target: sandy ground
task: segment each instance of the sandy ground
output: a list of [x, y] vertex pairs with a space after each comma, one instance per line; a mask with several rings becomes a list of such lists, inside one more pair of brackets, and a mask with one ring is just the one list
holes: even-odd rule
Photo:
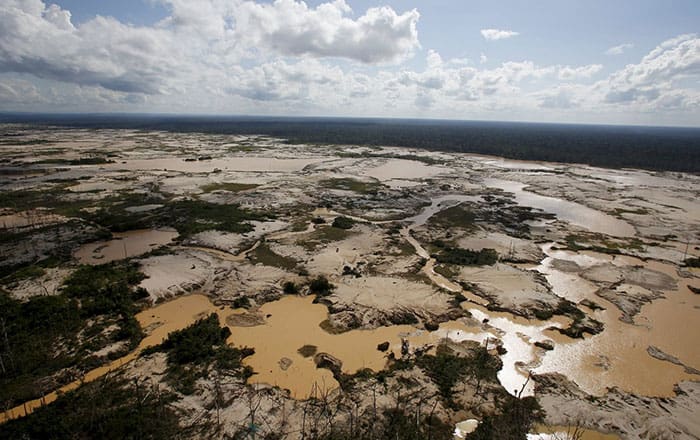
[[[188, 196], [219, 204], [236, 203], [245, 208], [274, 213], [275, 221], [253, 224], [255, 231], [244, 235], [209, 231], [171, 248], [174, 253], [140, 259], [146, 278], [142, 283], [155, 302], [193, 292], [205, 293], [218, 304], [227, 304], [244, 295], [251, 298], [254, 310], [280, 298], [283, 282], [292, 280], [302, 285], [315, 275], [326, 275], [337, 288], [324, 302], [330, 306], [330, 320], [345, 327], [375, 328], [416, 318], [416, 326], [443, 321], [439, 331], [463, 331], [465, 340], [483, 341], [484, 333], [492, 336], [509, 351], [503, 355], [502, 385], [512, 387], [531, 368], [541, 373], [562, 372], [578, 382], [582, 390], [573, 390], [560, 379], [548, 390], [537, 388], [552, 423], [567, 424], [564, 414], [577, 414], [590, 426], [621, 433], [624, 438], [699, 438], [697, 388], [695, 370], [700, 369], [700, 353], [691, 336], [700, 332], [700, 299], [688, 287], [700, 288], [700, 273], [680, 267], [683, 258], [700, 256], [700, 209], [697, 176], [629, 170], [607, 170], [572, 164], [547, 164], [387, 147], [373, 149], [306, 145], [292, 146], [272, 138], [109, 130], [37, 131], [26, 133], [52, 139], [50, 144], [34, 146], [30, 154], [24, 146], [3, 145], [0, 153], [11, 160], [18, 172], [0, 176], [3, 190], [66, 188], [71, 201], [99, 203], [106, 195], [124, 192], [157, 194], [165, 204], [172, 197]], [[60, 252], [70, 255], [86, 241], [92, 241], [90, 254], [102, 245], [94, 242], [99, 230], [94, 224], [66, 219], [40, 209], [41, 215], [25, 215], [21, 207], [0, 207], [0, 227], [29, 230], [29, 238], [0, 242], [3, 266], [26, 263]], [[253, 399], [276, 420], [294, 426], [304, 406], [275, 388], [255, 393], [239, 384], [232, 384], [229, 391], [236, 398], [220, 417], [232, 426], [241, 426]], [[459, 268], [457, 275], [444, 277], [433, 272], [428, 243], [439, 238], [470, 249], [494, 248], [503, 260], [494, 266]], [[551, 308], [564, 298], [573, 302], [588, 317], [604, 323], [603, 334], [570, 340], [546, 327], [569, 323], [521, 319], [540, 308]], [[476, 208], [475, 228], [431, 230], [427, 219], [442, 208], [437, 201], [461, 196]], [[17, 298], [56, 293], [76, 261], [4, 288]], [[241, 251], [262, 240], [273, 253], [299, 261], [294, 270], [256, 264]], [[324, 178], [354, 178], [377, 185], [376, 193], [331, 189], [317, 185]], [[340, 238], [319, 239], [334, 217], [342, 214], [373, 222], [358, 224]], [[44, 159], [76, 159], [96, 154], [95, 145], [115, 163], [78, 166], [36, 163]], [[158, 381], [164, 362], [156, 356], [135, 361], [132, 373]], [[179, 405], [195, 414], [211, 403], [211, 381], [203, 381], [201, 394], [184, 398]], [[248, 192], [203, 191], [202, 186], [220, 181], [261, 184]], [[533, 207], [533, 212], [555, 214], [558, 218], [519, 222], [516, 208]], [[398, 156], [409, 154], [444, 162], [430, 165]], [[467, 325], [456, 319], [469, 310], [475, 319]], [[153, 206], [135, 204], [130, 211], [147, 213]], [[555, 348], [550, 351], [533, 346], [546, 339]], [[458, 292], [468, 299], [460, 309], [454, 303]], [[487, 302], [505, 311], [496, 313], [478, 305]], [[367, 155], [347, 159], [335, 156], [339, 152]], [[471, 296], [458, 282], [472, 287], [482, 298]], [[316, 226], [308, 221], [320, 215], [327, 224]], [[429, 387], [418, 372], [407, 375]], [[673, 413], [667, 421], [661, 419], [664, 406]], [[597, 401], [586, 399], [585, 393], [597, 396]], [[455, 422], [472, 416], [461, 413]]]

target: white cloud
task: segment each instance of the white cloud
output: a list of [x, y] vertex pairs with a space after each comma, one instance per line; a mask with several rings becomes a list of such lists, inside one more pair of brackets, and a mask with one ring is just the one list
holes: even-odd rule
[[71, 14], [54, 5], [45, 8], [41, 2], [31, 1], [18, 8], [5, 0], [0, 3], [0, 71], [9, 72], [28, 73], [38, 77], [87, 85], [95, 85], [115, 91], [144, 93], [159, 93], [167, 77], [176, 70], [177, 51], [169, 35], [162, 30], [127, 26], [111, 18], [97, 17], [76, 29], [70, 21]]
[[634, 45], [630, 43], [624, 43], [619, 45], [611, 47], [605, 51], [606, 56], [607, 55], [619, 55], [625, 52], [625, 51], [634, 47]]
[[700, 38], [694, 34], [687, 34], [665, 41], [654, 49], [637, 64], [630, 64], [613, 74], [606, 80], [596, 85], [599, 89], [605, 91], [605, 101], [612, 103], [650, 102], [661, 98], [669, 92], [677, 93], [684, 88], [678, 84], [684, 80], [691, 79], [696, 81], [700, 80]]
[[368, 63], [397, 62], [411, 55], [414, 50], [419, 47], [416, 25], [420, 15], [415, 9], [399, 15], [391, 7], [370, 8], [361, 16], [354, 20], [348, 16], [352, 11], [344, 0], [335, 0], [329, 3], [323, 3], [315, 8], [309, 8], [303, 1], [289, 0], [276, 0], [270, 4], [247, 1], [241, 2], [236, 9], [236, 36], [251, 46], [263, 46], [285, 55], [309, 55], [327, 57], [341, 57]]
[[[0, 0], [0, 109], [38, 111], [176, 111], [221, 113], [423, 116], [457, 118], [520, 115], [528, 118], [543, 114], [612, 114], [625, 115], [682, 112], [686, 115], [697, 115], [700, 99], [700, 38], [686, 34], [662, 43], [639, 61], [607, 75], [602, 64], [573, 65], [541, 64], [526, 58], [496, 64], [483, 54], [473, 60], [444, 57], [436, 50], [426, 51], [424, 69], [413, 68], [421, 62], [392, 65], [420, 48], [417, 33], [418, 11], [396, 12], [390, 8], [375, 8], [354, 14], [344, 0], [328, 0], [313, 7], [298, 0], [152, 0], [167, 4], [167, 17], [152, 26], [133, 26], [109, 17], [96, 17], [76, 25], [68, 10], [36, 0]], [[484, 38], [498, 39], [518, 34], [512, 31], [485, 30]]]
[[566, 80], [583, 79], [589, 78], [601, 71], [604, 67], [600, 64], [592, 64], [590, 65], [580, 66], [578, 67], [562, 66], [558, 68], [558, 78], [562, 80]]
[[370, 9], [356, 19], [350, 18], [351, 10], [344, 0], [334, 0], [309, 9], [304, 2], [293, 0], [277, 0], [272, 4], [241, 0], [160, 0], [169, 7], [169, 16], [152, 26], [133, 26], [109, 17], [98, 16], [77, 26], [72, 23], [70, 12], [52, 4], [48, 6], [40, 0], [0, 0], [0, 72], [26, 73], [43, 79], [96, 87], [123, 93], [162, 94], [182, 94], [189, 89], [206, 87], [206, 79], [239, 66], [243, 57], [267, 58], [271, 51], [285, 56], [306, 55], [313, 57], [340, 57], [364, 63], [381, 63], [394, 62], [409, 56], [419, 45], [416, 26], [420, 14], [414, 10], [399, 14], [387, 7]]
[[492, 29], [483, 29], [480, 31], [482, 36], [487, 40], [491, 41], [505, 39], [520, 35], [519, 33], [511, 30], [504, 30], [496, 29], [490, 28]]

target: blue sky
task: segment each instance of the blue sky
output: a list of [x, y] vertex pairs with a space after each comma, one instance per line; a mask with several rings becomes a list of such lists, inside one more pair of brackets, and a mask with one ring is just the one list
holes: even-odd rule
[[660, 125], [700, 125], [700, 3], [696, 0], [640, 1], [564, 0], [508, 1], [454, 0], [413, 1], [405, 0], [374, 1], [222, 0], [58, 0], [54, 4], [37, 0], [0, 0], [0, 111], [91, 112], [162, 112], [183, 113], [407, 117]]

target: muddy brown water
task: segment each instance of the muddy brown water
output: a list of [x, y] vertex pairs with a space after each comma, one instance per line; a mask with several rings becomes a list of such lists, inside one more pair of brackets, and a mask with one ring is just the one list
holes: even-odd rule
[[568, 426], [546, 426], [540, 425], [535, 428], [535, 433], [528, 434], [527, 439], [530, 440], [618, 440], [621, 438], [614, 434], [607, 434], [592, 430]]
[[145, 229], [116, 233], [113, 234], [113, 239], [105, 241], [94, 242], [83, 245], [74, 253], [74, 257], [78, 259], [82, 264], [98, 265], [146, 253], [158, 247], [168, 243], [178, 236], [177, 232], [173, 230], [166, 230]]
[[93, 381], [121, 367], [137, 358], [143, 349], [161, 343], [170, 332], [183, 328], [191, 324], [201, 317], [215, 310], [215, 308], [208, 298], [202, 295], [191, 295], [178, 298], [177, 300], [165, 303], [137, 314], [136, 318], [144, 329], [149, 329], [148, 335], [143, 339], [136, 350], [102, 367], [87, 372], [81, 379], [70, 383], [38, 399], [26, 402], [0, 414], [0, 423], [16, 418], [22, 417], [40, 407], [54, 401], [62, 394], [74, 390], [84, 383]]
[[[605, 311], [594, 312], [594, 316], [607, 326], [602, 334], [574, 341], [546, 328], [567, 325], [565, 318], [550, 322], [530, 321], [505, 313], [490, 312], [480, 303], [481, 299], [464, 292], [474, 302], [465, 302], [464, 307], [480, 320], [489, 320], [487, 325], [470, 327], [459, 321], [444, 323], [436, 332], [425, 332], [410, 326], [395, 326], [330, 335], [318, 326], [327, 318], [327, 308], [312, 302], [311, 298], [289, 297], [263, 305], [260, 310], [265, 324], [251, 327], [232, 327], [231, 344], [255, 347], [256, 353], [245, 361], [258, 372], [250, 380], [255, 383], [267, 383], [289, 389], [293, 397], [304, 398], [315, 392], [336, 388], [337, 384], [328, 370], [316, 368], [312, 359], [303, 357], [296, 351], [304, 345], [315, 345], [319, 352], [326, 352], [342, 361], [342, 370], [350, 373], [362, 368], [382, 369], [386, 362], [386, 354], [377, 350], [377, 344], [387, 341], [394, 352], [399, 351], [401, 338], [406, 336], [414, 347], [442, 339], [486, 341], [494, 337], [501, 338], [508, 352], [503, 356], [504, 366], [498, 377], [511, 394], [522, 386], [530, 369], [538, 373], [559, 372], [566, 375], [589, 393], [602, 394], [609, 386], [617, 386], [626, 391], [652, 396], [669, 396], [673, 394], [673, 385], [682, 380], [699, 378], [683, 371], [683, 367], [653, 358], [645, 351], [649, 345], [655, 345], [693, 367], [700, 368], [700, 350], [693, 339], [699, 332], [700, 296], [692, 294], [687, 287], [688, 280], [680, 280], [678, 289], [643, 307], [633, 326], [619, 321], [620, 314], [614, 305], [594, 295], [594, 286], [585, 283], [577, 274], [565, 273], [541, 265], [536, 268], [546, 274], [557, 294], [576, 301], [587, 297], [607, 307]], [[171, 331], [185, 327], [207, 313], [218, 313], [223, 324], [234, 311], [218, 309], [203, 295], [188, 295], [143, 312], [137, 317], [142, 326], [152, 331], [134, 352], [106, 366], [87, 373], [83, 381], [93, 380], [136, 358], [143, 348], [158, 343]], [[621, 257], [612, 263], [623, 265], [641, 264], [679, 279], [675, 266]], [[13, 409], [2, 417], [18, 417], [57, 397], [56, 392]], [[556, 254], [557, 258], [570, 259], [584, 266], [601, 261], [610, 261], [611, 257], [590, 253], [564, 255]], [[454, 291], [462, 289], [429, 269], [428, 274], [435, 284]], [[556, 342], [554, 351], [542, 353], [533, 348], [532, 342], [550, 338]], [[402, 233], [421, 256], [427, 253], [405, 227]], [[63, 392], [76, 388], [81, 382], [74, 382], [57, 391]], [[111, 249], [122, 258], [116, 243]], [[435, 212], [448, 206], [435, 204]], [[526, 387], [524, 395], [531, 394], [532, 390]], [[415, 220], [423, 221], [429, 217], [421, 216]]]
[[560, 272], [544, 265], [543, 272], [557, 294], [576, 302], [587, 298], [603, 306], [606, 310], [593, 312], [593, 316], [606, 325], [603, 333], [580, 340], [565, 340], [556, 345], [554, 350], [545, 355], [540, 366], [535, 369], [536, 373], [556, 372], [564, 374], [590, 394], [603, 395], [609, 387], [617, 387], [624, 391], [649, 396], [670, 397], [674, 395], [674, 385], [683, 380], [699, 380], [700, 376], [686, 373], [684, 367], [651, 357], [647, 351], [648, 346], [655, 346], [678, 359], [689, 367], [700, 369], [700, 347], [695, 340], [700, 332], [700, 296], [692, 293], [688, 288], [689, 279], [679, 278], [676, 268], [672, 265], [653, 261], [646, 262], [632, 257], [613, 258], [607, 255], [593, 253], [577, 254], [561, 251], [553, 251], [545, 247], [545, 252], [558, 258], [574, 261], [583, 266], [610, 262], [621, 265], [637, 265], [669, 275], [678, 281], [678, 288], [664, 292], [664, 297], [644, 305], [632, 324], [619, 321], [621, 313], [615, 305], [595, 295], [596, 286], [576, 274]]
[[395, 180], [403, 181], [413, 179], [422, 179], [436, 176], [448, 170], [442, 167], [431, 165], [427, 165], [421, 162], [407, 159], [391, 159], [380, 165], [369, 169], [361, 173], [367, 176], [372, 177], [383, 182]]
[[[232, 333], [228, 343], [237, 346], [247, 346], [255, 349], [255, 353], [244, 360], [257, 372], [248, 382], [276, 385], [289, 390], [292, 396], [302, 399], [318, 393], [327, 392], [337, 388], [338, 384], [328, 369], [317, 368], [312, 357], [306, 358], [297, 352], [303, 345], [315, 345], [318, 353], [328, 353], [342, 362], [342, 370], [350, 374], [366, 367], [376, 371], [383, 369], [390, 351], [400, 356], [401, 338], [408, 338], [413, 347], [436, 342], [447, 337], [459, 340], [476, 340], [480, 342], [493, 335], [455, 321], [441, 325], [435, 332], [427, 332], [408, 325], [383, 327], [372, 330], [359, 330], [338, 334], [329, 334], [319, 326], [329, 316], [326, 306], [312, 303], [313, 297], [286, 296], [279, 300], [265, 304], [258, 310], [264, 324], [248, 327], [229, 326]], [[139, 313], [136, 318], [148, 334], [133, 352], [109, 364], [86, 373], [82, 378], [38, 399], [24, 403], [0, 415], [0, 423], [10, 419], [21, 417], [41, 406], [53, 402], [60, 394], [73, 390], [83, 383], [92, 381], [136, 359], [143, 349], [161, 343], [170, 332], [184, 328], [210, 313], [217, 313], [222, 324], [233, 321], [229, 317], [244, 312], [214, 306], [206, 296], [195, 294], [180, 297]], [[377, 349], [377, 345], [384, 342], [390, 342], [389, 351], [383, 353]], [[281, 361], [285, 358], [291, 360], [291, 365]]]
[[0, 211], [0, 229], [9, 229], [31, 227], [37, 227], [55, 223], [61, 223], [69, 220], [65, 217], [43, 209], [36, 209], [13, 213], [5, 214]]

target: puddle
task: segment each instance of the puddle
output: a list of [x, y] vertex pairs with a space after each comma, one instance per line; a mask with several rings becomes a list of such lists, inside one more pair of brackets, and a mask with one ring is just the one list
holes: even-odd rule
[[597, 431], [568, 426], [537, 426], [534, 433], [527, 435], [527, 440], [620, 440], [619, 436], [612, 434], [605, 434]]
[[63, 216], [55, 214], [50, 211], [43, 209], [35, 209], [14, 213], [0, 215], [0, 229], [8, 229], [45, 226], [45, 225], [65, 222], [67, 218]]
[[418, 215], [404, 219], [403, 221], [411, 223], [411, 227], [416, 227], [424, 225], [428, 220], [431, 217], [437, 213], [465, 202], [473, 202], [475, 203], [481, 201], [481, 196], [457, 195], [447, 195], [435, 198], [431, 201], [431, 205], [425, 208]]
[[284, 159], [268, 157], [231, 157], [224, 159], [216, 159], [201, 161], [186, 161], [181, 158], [157, 159], [138, 159], [128, 160], [123, 163], [102, 165], [105, 169], [116, 170], [164, 170], [197, 173], [210, 173], [217, 169], [228, 171], [257, 172], [297, 172], [303, 170], [306, 166], [328, 160], [324, 158], [294, 159]]
[[125, 207], [125, 211], [132, 213], [138, 213], [151, 211], [160, 208], [164, 206], [165, 205], [159, 204], [146, 204], [148, 205], [144, 205]]
[[454, 435], [454, 440], [458, 440], [465, 439], [467, 435], [475, 431], [478, 427], [479, 421], [475, 419], [467, 419], [467, 420], [460, 422], [455, 425]]
[[498, 379], [505, 389], [513, 395], [530, 396], [534, 394], [534, 383], [528, 380], [529, 370], [538, 363], [539, 359], [535, 352], [534, 342], [553, 339], [561, 341], [565, 337], [552, 334], [547, 334], [546, 330], [552, 326], [561, 327], [563, 322], [527, 320], [523, 318], [517, 319], [506, 313], [497, 313], [489, 312], [482, 308], [465, 306], [475, 319], [482, 321], [488, 319], [488, 325], [496, 329], [498, 335], [507, 351], [501, 358], [504, 367], [498, 372]]
[[628, 223], [609, 215], [580, 204], [552, 197], [543, 196], [523, 189], [528, 185], [519, 182], [497, 179], [485, 179], [484, 184], [489, 187], [497, 188], [515, 195], [518, 205], [534, 207], [555, 215], [560, 219], [592, 231], [618, 237], [629, 237], [635, 235], [635, 229]]
[[436, 176], [448, 170], [441, 167], [431, 165], [427, 165], [421, 162], [403, 159], [390, 159], [383, 164], [364, 171], [360, 174], [367, 176], [372, 177], [383, 182], [395, 180], [398, 180], [400, 185], [402, 180], [418, 179], [422, 179]]
[[113, 234], [114, 238], [112, 240], [89, 243], [82, 246], [74, 253], [74, 257], [82, 264], [98, 265], [126, 258], [143, 254], [168, 243], [178, 236], [177, 232], [173, 230], [156, 230], [147, 229], [143, 230], [136, 230]]

